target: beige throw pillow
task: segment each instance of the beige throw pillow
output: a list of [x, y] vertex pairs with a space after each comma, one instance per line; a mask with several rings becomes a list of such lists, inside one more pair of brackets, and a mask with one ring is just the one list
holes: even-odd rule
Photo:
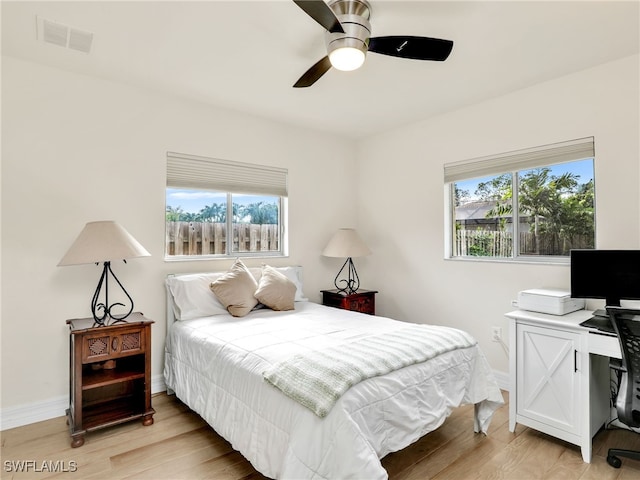
[[294, 309], [294, 302], [297, 288], [295, 284], [284, 275], [274, 268], [264, 264], [262, 268], [262, 274], [259, 283], [254, 295], [259, 302], [274, 310], [282, 311]]
[[236, 260], [232, 267], [221, 277], [210, 284], [210, 288], [218, 299], [231, 315], [238, 317], [246, 316], [258, 303], [254, 295], [258, 286], [256, 280], [245, 265], [240, 260]]

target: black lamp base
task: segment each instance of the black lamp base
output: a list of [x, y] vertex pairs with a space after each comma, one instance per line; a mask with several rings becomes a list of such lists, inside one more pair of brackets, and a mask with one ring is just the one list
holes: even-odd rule
[[[110, 261], [104, 261], [103, 271], [93, 296], [91, 305], [92, 309], [92, 314], [96, 325], [101, 326], [105, 326], [120, 322], [124, 322], [126, 318], [130, 315], [134, 307], [133, 300], [111, 269], [110, 265]], [[109, 275], [115, 280], [128, 299], [129, 309], [123, 314], [117, 314], [112, 313], [112, 308], [119, 306], [127, 308], [125, 304], [118, 302], [109, 305], [108, 299], [109, 289]], [[99, 303], [100, 293], [104, 285], [104, 303]]]
[[[359, 287], [359, 278], [351, 257], [349, 257], [345, 262], [336, 276], [334, 280], [334, 284], [338, 291], [340, 293], [349, 295], [350, 294], [356, 293]], [[339, 279], [346, 267], [347, 271], [347, 279]], [[345, 286], [339, 286], [344, 282]]]

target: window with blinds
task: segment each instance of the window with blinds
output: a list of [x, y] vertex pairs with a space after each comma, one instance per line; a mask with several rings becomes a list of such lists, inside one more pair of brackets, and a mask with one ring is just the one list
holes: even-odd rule
[[288, 191], [288, 169], [169, 152], [167, 156], [165, 259], [253, 256], [277, 256], [286, 254], [285, 220]]
[[448, 258], [519, 260], [565, 263], [569, 258], [569, 250], [577, 248], [595, 248], [594, 138], [589, 137], [570, 141], [447, 164], [444, 168], [445, 191], [447, 196], [446, 254]]

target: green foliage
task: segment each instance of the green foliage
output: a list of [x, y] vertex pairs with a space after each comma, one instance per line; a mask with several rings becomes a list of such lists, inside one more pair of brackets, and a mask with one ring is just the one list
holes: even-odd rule
[[215, 203], [209, 206], [206, 206], [198, 213], [200, 220], [197, 221], [219, 223], [224, 223], [226, 220], [226, 205], [223, 203]]
[[[246, 205], [232, 204], [233, 223], [270, 224], [278, 224], [278, 206], [274, 203], [261, 202]], [[225, 203], [214, 203], [203, 208], [197, 213], [184, 212], [180, 206], [176, 207], [166, 206], [166, 221], [173, 222], [179, 221], [225, 223], [227, 216], [227, 209]]]
[[261, 201], [261, 202], [254, 203], [244, 206], [242, 210], [243, 218], [247, 219], [245, 223], [260, 224], [278, 224], [278, 206], [274, 203], [266, 203]]
[[166, 221], [170, 221], [174, 222], [176, 221], [180, 221], [181, 216], [184, 214], [181, 207], [180, 206], [176, 207], [167, 206], [166, 209]]
[[470, 196], [469, 191], [464, 189], [460, 189], [458, 185], [454, 183], [455, 190], [454, 197], [455, 207], [459, 206], [467, 200]]
[[[530, 170], [519, 176], [518, 191], [519, 217], [529, 217], [530, 231], [534, 234], [535, 246], [533, 253], [540, 253], [540, 239], [544, 236], [545, 242], [554, 244], [554, 254], [567, 255], [572, 245], [572, 238], [581, 237], [591, 238], [591, 246], [593, 246], [594, 228], [594, 186], [592, 180], [584, 184], [578, 184], [577, 175], [568, 172], [558, 176], [551, 175], [551, 168], [543, 167]], [[513, 209], [512, 202], [513, 191], [509, 174], [497, 176], [490, 181], [479, 184], [475, 194], [486, 200], [496, 200], [496, 206], [485, 215], [488, 219], [512, 214]]]
[[475, 194], [481, 200], [487, 201], [490, 200], [495, 200], [503, 202], [510, 200], [512, 192], [511, 181], [511, 174], [506, 173], [493, 178], [487, 182], [482, 182], [478, 184]]
[[478, 235], [474, 239], [474, 243], [469, 246], [467, 254], [471, 256], [494, 256], [493, 252], [492, 247], [494, 239], [494, 235], [489, 231]]

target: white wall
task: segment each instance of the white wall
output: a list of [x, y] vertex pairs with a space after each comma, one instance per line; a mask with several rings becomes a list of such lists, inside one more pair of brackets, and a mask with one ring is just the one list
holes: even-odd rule
[[510, 303], [520, 290], [544, 286], [569, 287], [569, 266], [444, 261], [444, 219], [443, 164], [456, 161], [589, 136], [595, 136], [597, 248], [640, 248], [639, 56], [633, 56], [392, 131], [360, 142], [358, 151], [359, 229], [374, 253], [361, 261], [360, 277], [365, 287], [379, 289], [379, 313], [411, 321], [439, 323], [461, 327], [476, 335], [493, 369], [508, 372], [507, 354], [502, 346], [490, 341], [490, 326], [502, 326], [506, 341], [507, 323], [503, 314], [513, 309]]
[[[319, 289], [330, 287], [339, 259], [325, 259], [319, 254], [335, 229], [355, 225], [355, 211], [341, 207], [350, 203], [351, 179], [354, 175], [355, 143], [330, 135], [308, 131], [225, 110], [218, 110], [151, 92], [3, 57], [2, 62], [2, 359], [2, 410], [58, 399], [65, 403], [68, 390], [68, 332], [65, 319], [90, 316], [90, 301], [101, 270], [95, 265], [56, 267], [59, 261], [88, 220], [118, 220], [153, 256], [112, 265], [140, 311], [156, 321], [152, 335], [152, 376], [161, 376], [165, 333], [165, 296], [163, 280], [171, 272], [222, 270], [231, 266], [227, 261], [165, 263], [163, 256], [166, 151], [172, 151], [289, 168], [290, 258], [270, 261], [274, 265], [297, 264], [305, 266], [305, 293], [313, 300], [320, 301]], [[251, 266], [260, 266], [260, 259], [245, 262]], [[331, 155], [325, 155], [327, 145], [331, 145]]]

